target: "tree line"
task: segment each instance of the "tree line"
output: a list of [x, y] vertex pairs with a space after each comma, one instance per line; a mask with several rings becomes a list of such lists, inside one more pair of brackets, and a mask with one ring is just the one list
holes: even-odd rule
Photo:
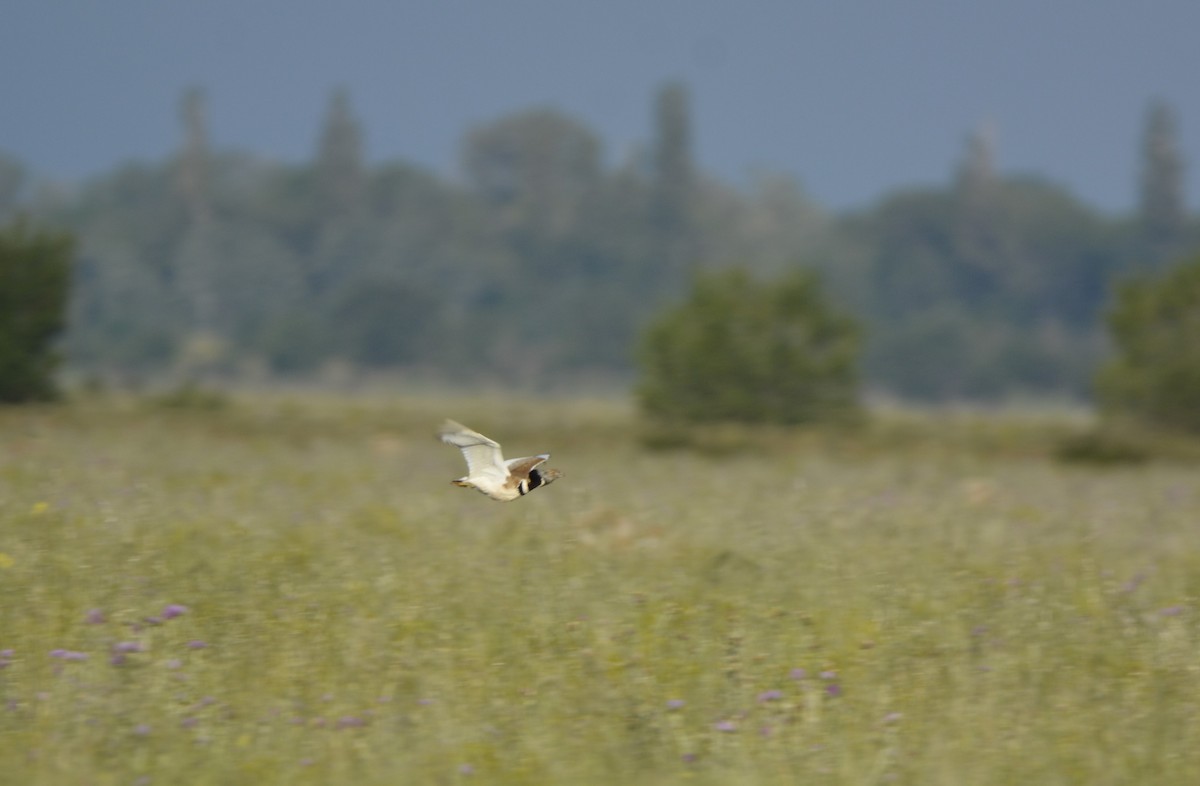
[[1145, 118], [1138, 210], [1126, 217], [1102, 214], [1051, 181], [999, 174], [986, 128], [967, 139], [960, 163], [942, 187], [898, 190], [866, 209], [836, 214], [822, 208], [790, 177], [766, 174], [739, 188], [705, 173], [694, 160], [688, 92], [678, 82], [659, 89], [648, 109], [648, 142], [619, 160], [609, 160], [597, 135], [579, 120], [551, 107], [522, 110], [469, 130], [462, 140], [459, 173], [445, 177], [403, 161], [367, 164], [364, 132], [345, 89], [333, 92], [310, 161], [285, 164], [243, 151], [211, 149], [203, 92], [188, 89], [180, 102], [181, 144], [168, 160], [129, 163], [71, 189], [38, 188], [35, 178], [11, 157], [0, 157], [0, 221], [21, 214], [78, 238], [63, 354], [72, 369], [127, 380], [163, 375], [310, 378], [321, 374], [388, 370], [440, 381], [542, 386], [631, 379], [638, 336], [658, 312], [679, 301], [701, 273], [737, 268], [756, 281], [784, 281], [797, 270], [816, 277], [837, 307], [856, 316], [865, 328], [860, 373], [868, 389], [923, 400], [1088, 395], [1093, 371], [1107, 350], [1103, 319], [1115, 281], [1164, 268], [1200, 241], [1198, 221], [1186, 210], [1174, 112], [1164, 103], [1152, 103]]

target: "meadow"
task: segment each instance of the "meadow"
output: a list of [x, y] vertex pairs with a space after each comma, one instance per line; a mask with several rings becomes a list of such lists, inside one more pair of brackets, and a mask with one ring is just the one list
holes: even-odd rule
[[[1057, 463], [1051, 445], [1075, 424], [1049, 418], [885, 417], [856, 435], [730, 430], [690, 448], [650, 439], [624, 404], [606, 401], [398, 398], [257, 397], [182, 408], [116, 398], [0, 411], [0, 783], [7, 784], [783, 784], [1196, 784], [1200, 770], [1200, 466], [1166, 461], [1098, 468]], [[448, 483], [463, 472], [460, 455], [431, 436], [446, 415], [500, 439], [511, 456], [549, 450], [565, 478], [509, 505]]]

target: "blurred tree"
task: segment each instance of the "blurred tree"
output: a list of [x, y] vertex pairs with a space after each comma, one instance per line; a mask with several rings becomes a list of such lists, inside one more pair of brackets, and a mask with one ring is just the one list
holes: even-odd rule
[[27, 177], [25, 169], [18, 161], [0, 153], [0, 222], [5, 222], [15, 217], [23, 200], [24, 194], [27, 184]]
[[688, 91], [682, 83], [673, 82], [664, 86], [657, 94], [654, 105], [654, 138], [651, 163], [651, 189], [650, 220], [658, 240], [659, 264], [669, 285], [677, 286], [698, 270], [697, 250], [694, 237], [696, 175], [692, 155], [692, 134]]
[[1161, 276], [1143, 278], [1129, 282], [1118, 289], [1116, 305], [1109, 316], [1108, 322], [1117, 355], [1097, 376], [1097, 391], [1101, 404], [1110, 415], [1130, 417], [1155, 426], [1200, 434], [1200, 271], [1200, 256], [1196, 256]]
[[[988, 190], [986, 220], [969, 218], [965, 193], [982, 168], [964, 163], [953, 189], [902, 192], [887, 198], [869, 212], [842, 218], [840, 230], [863, 248], [872, 274], [867, 288], [871, 301], [860, 313], [868, 313], [873, 323], [864, 371], [874, 385], [916, 398], [995, 398], [1019, 391], [1049, 390], [1083, 396], [1089, 388], [1090, 365], [1098, 356], [1099, 318], [1109, 278], [1119, 267], [1123, 252], [1117, 228], [1059, 187], [1029, 177], [996, 178]], [[1047, 373], [1046, 363], [1056, 363], [1062, 373]]]
[[429, 297], [398, 281], [365, 279], [350, 287], [341, 295], [333, 309], [333, 339], [338, 353], [356, 363], [369, 368], [392, 368], [416, 362], [424, 355], [434, 355], [427, 344], [436, 337], [436, 303]]
[[50, 399], [57, 395], [53, 375], [59, 361], [52, 344], [64, 328], [74, 241], [69, 234], [34, 230], [25, 221], [18, 221], [0, 232], [0, 402], [19, 402]]
[[858, 415], [857, 372], [859, 329], [853, 320], [829, 308], [812, 273], [794, 271], [781, 280], [764, 283], [756, 282], [743, 270], [698, 275], [687, 302], [662, 314], [645, 333], [640, 352], [641, 380], [636, 391], [643, 411], [662, 421], [695, 422], [725, 421], [790, 424], [848, 420]]
[[183, 205], [186, 225], [174, 251], [172, 263], [177, 271], [177, 286], [188, 305], [190, 332], [207, 337], [214, 330], [218, 283], [214, 273], [213, 225], [211, 205], [211, 180], [206, 105], [203, 89], [190, 86], [182, 95], [180, 116], [183, 127], [183, 144], [177, 159], [177, 189]]
[[313, 168], [313, 245], [304, 256], [308, 297], [318, 299], [329, 297], [359, 272], [355, 269], [367, 253], [367, 239], [363, 225], [367, 218], [363, 213], [367, 182], [361, 126], [352, 113], [348, 91], [341, 86], [332, 92], [328, 110], [320, 136]]
[[197, 220], [208, 213], [210, 208], [210, 158], [205, 95], [201, 88], [193, 86], [185, 90], [180, 105], [180, 117], [183, 128], [183, 144], [177, 160], [177, 172], [178, 190], [192, 219]]
[[997, 280], [1003, 277], [1011, 255], [1005, 245], [1001, 198], [1001, 185], [995, 173], [994, 134], [990, 125], [984, 125], [968, 136], [965, 156], [956, 173], [952, 192], [953, 200], [952, 254], [959, 281], [958, 288], [970, 301], [979, 302], [995, 292]]
[[353, 213], [360, 205], [365, 193], [366, 179], [361, 125], [352, 112], [349, 91], [342, 86], [332, 92], [317, 150], [315, 165], [317, 212], [323, 218], [338, 217]]
[[63, 344], [69, 361], [94, 372], [107, 371], [125, 375], [163, 367], [182, 334], [192, 327], [192, 311], [179, 292], [177, 249], [188, 222], [178, 191], [178, 170], [172, 166], [129, 164], [87, 183], [67, 215], [47, 217], [69, 227], [78, 239], [80, 254], [72, 295], [70, 329]]
[[[463, 141], [463, 179], [447, 179], [400, 161], [369, 167], [362, 157], [362, 134], [345, 91], [333, 92], [312, 161], [287, 166], [248, 155], [210, 150], [201, 92], [183, 94], [181, 149], [168, 162], [131, 164], [85, 182], [75, 191], [30, 191], [28, 178], [0, 157], [0, 197], [79, 237], [69, 332], [63, 345], [70, 363], [123, 377], [174, 370], [178, 358], [219, 358], [219, 373], [264, 367], [301, 373], [340, 359], [459, 370], [525, 385], [574, 378], [627, 379], [638, 336], [668, 298], [682, 297], [690, 276], [734, 258], [764, 281], [801, 265], [818, 272], [832, 302], [872, 320], [863, 374], [872, 387], [919, 397], [996, 397], [1019, 391], [1085, 391], [1103, 333], [1099, 314], [1111, 278], [1133, 268], [1137, 223], [1105, 217], [1052, 183], [998, 175], [987, 133], [974, 133], [948, 187], [896, 193], [859, 212], [831, 217], [808, 199], [796, 181], [767, 175], [742, 188], [704, 176], [693, 161], [687, 90], [673, 83], [654, 95], [650, 139], [607, 169], [596, 134], [578, 120], [548, 108], [516, 113], [474, 130]], [[439, 339], [400, 348], [348, 336], [347, 304], [381, 281], [404, 289], [395, 302], [415, 296]], [[364, 310], [386, 311], [386, 296]]]
[[1164, 101], [1156, 100], [1147, 111], [1143, 132], [1140, 192], [1138, 207], [1138, 223], [1143, 254], [1148, 265], [1156, 267], [1167, 261], [1179, 252], [1186, 224], [1186, 210], [1184, 192], [1184, 160], [1178, 144], [1176, 115], [1172, 107]]
[[553, 109], [535, 109], [514, 114], [473, 130], [466, 136], [462, 157], [468, 184], [484, 201], [503, 230], [527, 235], [533, 243], [560, 239], [576, 231], [587, 218], [587, 210], [600, 180], [600, 142], [591, 131], [573, 119]]

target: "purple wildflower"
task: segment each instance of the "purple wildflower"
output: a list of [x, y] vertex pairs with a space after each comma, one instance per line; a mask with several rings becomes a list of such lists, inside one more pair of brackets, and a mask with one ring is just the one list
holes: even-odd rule
[[1169, 617], [1179, 616], [1184, 611], [1184, 607], [1181, 605], [1175, 605], [1164, 608], [1159, 611], [1160, 616]]
[[0, 658], [12, 658], [15, 654], [15, 649], [7, 648], [0, 651]]
[[736, 724], [729, 720], [723, 720], [714, 724], [713, 728], [717, 731], [725, 733], [729, 733], [736, 732], [737, 728]]
[[790, 677], [794, 680], [804, 680], [807, 676], [807, 671], [802, 668], [793, 668], [790, 673]]
[[842, 694], [842, 688], [836, 683], [829, 683], [824, 690], [829, 697], [836, 698]]
[[182, 719], [180, 724], [182, 728], [188, 729], [193, 728], [199, 723], [198, 719], [192, 716], [187, 716]]
[[782, 691], [775, 689], [762, 692], [757, 697], [758, 702], [763, 703], [781, 700], [784, 695]]
[[698, 758], [697, 754], [690, 752], [684, 753], [681, 757], [681, 761], [686, 764], [691, 764], [695, 762]]
[[126, 663], [127, 659], [125, 654], [117, 652], [111, 655], [109, 659], [110, 665], [117, 667], [122, 666]]
[[191, 640], [186, 644], [186, 648], [194, 650], [203, 649], [207, 648], [207, 643], [201, 640]]
[[119, 642], [113, 645], [113, 651], [119, 653], [129, 653], [144, 652], [145, 650], [144, 645], [136, 641], [127, 641], [123, 642]]
[[669, 710], [678, 710], [684, 707], [686, 703], [683, 699], [671, 699], [666, 702], [666, 705]]
[[475, 773], [475, 769], [470, 763], [464, 763], [459, 766], [458, 771], [460, 775], [466, 776], [470, 776]]
[[138, 724], [134, 729], [134, 733], [140, 736], [144, 736], [148, 735], [151, 731], [151, 727], [149, 725], [142, 723], [144, 724]]
[[833, 670], [826, 670], [819, 673], [819, 677], [824, 680], [834, 680], [837, 676], [837, 672]]
[[162, 620], [168, 620], [182, 615], [188, 612], [188, 607], [178, 604], [170, 604], [165, 606], [161, 613]]
[[428, 698], [424, 698], [417, 700], [417, 704], [421, 706], [428, 706], [433, 704], [435, 700]]
[[340, 729], [361, 727], [366, 725], [366, 721], [362, 718], [355, 716], [343, 716], [336, 722], [336, 728]]
[[170, 659], [165, 662], [166, 668], [174, 670], [178, 669], [182, 667], [183, 663], [180, 659]]
[[312, 766], [316, 761], [312, 758], [307, 757], [300, 760], [299, 763], [300, 766], [305, 767]]
[[85, 615], [85, 622], [89, 624], [102, 624], [106, 622], [107, 618], [104, 612], [98, 608], [92, 608]]
[[62, 649], [55, 649], [49, 653], [51, 657], [57, 658], [66, 661], [83, 661], [89, 657], [86, 653]]
[[899, 712], [891, 712], [884, 716], [882, 720], [883, 724], [890, 724], [895, 723], [901, 720], [903, 716], [903, 714]]

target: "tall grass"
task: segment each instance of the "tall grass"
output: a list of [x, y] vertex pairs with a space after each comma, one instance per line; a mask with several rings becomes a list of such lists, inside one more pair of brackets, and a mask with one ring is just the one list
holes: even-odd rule
[[[614, 405], [562, 402], [535, 409], [516, 401], [291, 402], [259, 398], [201, 411], [118, 403], [0, 412], [0, 769], [0, 784], [746, 783], [1055, 784], [1200, 784], [1200, 491], [1195, 467], [1160, 464], [1098, 470], [1058, 465], [1045, 457], [1044, 426], [895, 424], [851, 438], [776, 432], [719, 441], [715, 451], [647, 450], [629, 413]], [[566, 478], [508, 506], [451, 486], [462, 459], [430, 435], [445, 414], [501, 439], [511, 455], [550, 450]]]

